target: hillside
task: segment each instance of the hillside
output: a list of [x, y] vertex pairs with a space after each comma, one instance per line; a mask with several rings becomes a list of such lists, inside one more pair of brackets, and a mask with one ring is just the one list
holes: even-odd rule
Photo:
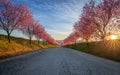
[[35, 40], [33, 40], [31, 45], [30, 46], [29, 41], [30, 40], [16, 37], [10, 37], [11, 39], [11, 43], [8, 43], [7, 36], [5, 35], [0, 35], [0, 59], [2, 59], [17, 55], [25, 53], [34, 51], [39, 50], [46, 48], [55, 47], [55, 45], [49, 44], [43, 44], [41, 41], [38, 45], [38, 42]]
[[110, 40], [106, 41], [94, 42], [89, 42], [88, 46], [87, 44], [83, 42], [84, 43], [80, 43], [69, 45], [64, 46], [66, 47], [78, 50], [79, 51], [80, 51], [91, 54], [97, 56], [109, 59], [113, 60], [118, 61], [120, 62], [120, 40]]

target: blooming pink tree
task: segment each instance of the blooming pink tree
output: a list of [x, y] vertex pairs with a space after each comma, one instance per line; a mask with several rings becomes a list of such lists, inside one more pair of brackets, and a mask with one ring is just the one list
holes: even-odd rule
[[33, 33], [34, 31], [34, 36], [35, 36], [38, 42], [38, 45], [41, 38], [42, 40], [42, 34], [44, 31], [44, 29], [41, 24], [37, 21], [36, 20], [36, 25], [34, 25], [34, 29]]
[[57, 41], [52, 38], [45, 30], [43, 34], [42, 33], [42, 38], [48, 42], [56, 45], [59, 45]]
[[[29, 38], [29, 42], [31, 45], [32, 42], [31, 41], [33, 36], [37, 34], [40, 29], [39, 26], [40, 26], [38, 22], [31, 18], [31, 20], [30, 18], [28, 22], [28, 19], [25, 23], [25, 20], [22, 28], [21, 26], [21, 30], [23, 33], [24, 34]], [[36, 29], [37, 26], [39, 29]]]
[[76, 40], [80, 37], [79, 33], [75, 32], [71, 33], [66, 39], [65, 38], [61, 44], [62, 46], [70, 44], [72, 44], [74, 41], [76, 44]]
[[[105, 39], [105, 37], [112, 31], [109, 31], [109, 29], [111, 26], [109, 26], [111, 22], [112, 23], [112, 21], [111, 20], [116, 17], [119, 16], [120, 12], [120, 1], [118, 0], [103, 0], [102, 2], [95, 7], [94, 6], [93, 15], [89, 15], [93, 18], [89, 20], [92, 20], [90, 21], [94, 23], [92, 24], [97, 27], [96, 28], [97, 32], [96, 30], [96, 35], [98, 35], [101, 39]], [[111, 24], [114, 25], [115, 25], [115, 24]], [[115, 26], [112, 26], [112, 28], [113, 27]]]
[[4, 32], [5, 30], [8, 36], [8, 40], [10, 44], [10, 36], [13, 31], [20, 28], [21, 26], [22, 25], [23, 25], [24, 20], [26, 20], [32, 16], [31, 12], [30, 11], [26, 6], [22, 4], [18, 5], [13, 3], [9, 0], [1, 0], [0, 3], [1, 8], [2, 6], [2, 10], [0, 10], [0, 29], [4, 30]]
[[[80, 19], [80, 22], [78, 22], [79, 24], [78, 23], [79, 26], [78, 27], [81, 34], [82, 38], [86, 40], [86, 43], [88, 43], [88, 41], [92, 35], [96, 30], [96, 25], [95, 27], [93, 21], [92, 23], [93, 17], [91, 16], [94, 16], [94, 11], [95, 3], [91, 0], [89, 3], [84, 6], [82, 15]], [[76, 28], [76, 27], [75, 26], [75, 28]]]
[[[95, 5], [95, 2], [92, 0], [84, 6], [82, 15], [81, 16], [79, 20], [74, 26], [74, 30], [78, 32], [79, 32], [79, 33], [82, 37], [84, 39], [87, 41], [88, 41], [90, 37], [94, 35], [97, 36], [98, 36], [102, 39], [103, 39], [107, 36], [110, 31], [107, 29], [112, 26], [109, 26], [109, 24], [113, 22], [111, 20], [116, 17], [119, 16], [120, 11], [119, 6], [120, 8], [120, 2], [117, 0], [103, 0], [103, 2], [99, 3], [101, 4]], [[112, 27], [114, 27], [113, 25]]]
[[[85, 4], [84, 8], [83, 6], [83, 11], [81, 17], [80, 15], [79, 21], [75, 23], [74, 28], [74, 29], [73, 33], [68, 36], [63, 42], [62, 44], [64, 45], [65, 44], [71, 44], [71, 42], [75, 39], [72, 37], [76, 36], [72, 34], [75, 32], [76, 32], [80, 35], [79, 36], [86, 40], [87, 43], [88, 41], [93, 35], [97, 35], [102, 39], [103, 39], [107, 36], [110, 31], [108, 29], [110, 26], [111, 28], [110, 24], [113, 25], [115, 25], [110, 23], [112, 23], [111, 19], [112, 20], [114, 18], [118, 17], [120, 14], [120, 1], [118, 0], [104, 0], [98, 4], [94, 4], [96, 3], [92, 0], [89, 3]], [[115, 26], [111, 26], [113, 27]]]

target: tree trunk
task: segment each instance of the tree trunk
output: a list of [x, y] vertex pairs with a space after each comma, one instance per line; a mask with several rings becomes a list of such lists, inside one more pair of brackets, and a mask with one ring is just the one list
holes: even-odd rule
[[39, 44], [39, 38], [38, 40], [38, 46]]
[[87, 38], [86, 41], [86, 45], [89, 46], [89, 43]]
[[47, 41], [45, 41], [46, 46], [47, 45]]
[[42, 42], [44, 46], [44, 38], [42, 41]]
[[101, 36], [101, 40], [104, 41], [106, 37], [105, 33], [104, 35]]
[[10, 38], [10, 34], [11, 33], [7, 32], [8, 42], [10, 43], [11, 42]]
[[8, 42], [10, 43], [11, 42], [10, 39], [10, 34], [8, 32]]
[[29, 43], [32, 44], [31, 38], [30, 36]]
[[74, 47], [78, 46], [77, 45], [77, 41], [75, 39], [75, 42]]

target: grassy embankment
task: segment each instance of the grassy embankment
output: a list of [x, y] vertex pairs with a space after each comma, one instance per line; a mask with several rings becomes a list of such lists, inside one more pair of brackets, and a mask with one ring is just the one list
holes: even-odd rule
[[46, 48], [54, 47], [56, 46], [51, 44], [47, 44], [47, 45], [42, 43], [41, 41], [39, 44], [38, 46], [38, 42], [34, 40], [33, 40], [31, 45], [29, 44], [29, 40], [21, 38], [13, 37], [11, 37], [11, 43], [8, 43], [7, 36], [5, 35], [0, 35], [0, 59], [4, 59], [9, 57], [18, 55], [30, 52], [43, 49]]
[[104, 41], [98, 42], [89, 42], [89, 45], [86, 45], [86, 43], [78, 43], [75, 45], [76, 44], [64, 46], [66, 47], [78, 50], [79, 51], [80, 51], [91, 54], [97, 56], [109, 59], [116, 61], [119, 61], [120, 63], [120, 40], [108, 40], [110, 41], [106, 41], [102, 42]]

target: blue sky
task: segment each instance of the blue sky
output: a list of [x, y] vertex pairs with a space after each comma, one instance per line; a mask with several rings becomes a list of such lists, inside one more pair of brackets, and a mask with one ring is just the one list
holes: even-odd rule
[[[90, 0], [10, 0], [13, 1], [15, 3], [22, 4], [26, 4], [31, 10], [33, 14], [34, 19], [38, 20], [44, 27], [49, 34], [55, 39], [58, 40], [62, 40], [68, 36], [72, 31], [73, 27], [73, 24], [78, 20], [80, 15], [82, 11], [82, 9], [85, 3], [86, 3]], [[14, 31], [12, 34], [12, 35], [17, 36], [24, 37], [21, 33], [21, 32]]]

